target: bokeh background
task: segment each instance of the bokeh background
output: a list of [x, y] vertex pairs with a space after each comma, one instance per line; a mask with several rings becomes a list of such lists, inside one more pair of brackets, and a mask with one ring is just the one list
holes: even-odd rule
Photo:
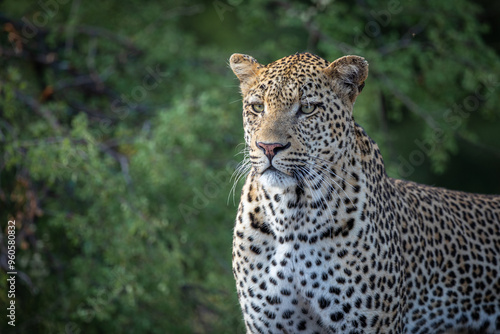
[[[241, 181], [233, 185], [232, 174], [241, 156], [243, 137], [238, 82], [228, 67], [228, 59], [233, 52], [250, 54], [265, 64], [296, 52], [310, 51], [332, 61], [345, 54], [363, 55], [370, 63], [370, 76], [355, 106], [354, 117], [380, 145], [390, 176], [471, 192], [500, 193], [500, 3], [492, 1], [323, 0], [301, 1], [258, 0], [148, 1], [17, 0], [0, 2], [0, 311], [0, 333], [244, 333], [231, 270], [231, 237]], [[16, 221], [16, 328], [6, 325], [7, 220]]]

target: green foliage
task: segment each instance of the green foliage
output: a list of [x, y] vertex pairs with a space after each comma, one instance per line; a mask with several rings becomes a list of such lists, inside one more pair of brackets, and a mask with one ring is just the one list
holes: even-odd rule
[[[370, 62], [370, 77], [355, 106], [355, 118], [381, 146], [390, 175], [471, 191], [499, 192], [498, 166], [500, 159], [498, 140], [500, 62], [495, 51], [484, 42], [489, 27], [478, 20], [487, 9], [467, 1], [416, 2], [342, 1], [232, 1], [146, 2], [140, 1], [87, 3], [82, 1], [12, 2], [0, 6], [0, 19], [4, 29], [0, 37], [2, 73], [0, 77], [0, 256], [5, 259], [6, 221], [15, 219], [17, 240], [16, 333], [89, 333], [112, 332], [149, 333], [244, 333], [231, 270], [231, 234], [236, 209], [230, 195], [231, 177], [238, 159], [235, 155], [238, 144], [243, 141], [238, 83], [226, 64], [232, 52], [249, 53], [264, 64], [295, 52], [310, 51], [331, 60], [348, 53], [364, 56]], [[0, 273], [0, 291], [6, 288], [6, 267]], [[0, 306], [4, 311], [9, 299], [1, 293]], [[50, 16], [39, 3], [51, 3]], [[1, 333], [13, 330], [2, 321]], [[478, 186], [474, 174], [488, 181]], [[50, 18], [42, 22], [37, 13], [44, 13]]]

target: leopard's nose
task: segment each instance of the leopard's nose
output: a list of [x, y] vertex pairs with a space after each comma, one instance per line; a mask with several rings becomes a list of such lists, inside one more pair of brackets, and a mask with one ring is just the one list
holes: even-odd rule
[[256, 142], [257, 147], [258, 147], [263, 150], [264, 154], [266, 155], [270, 162], [271, 162], [275, 155], [280, 151], [281, 151], [285, 150], [291, 146], [291, 143], [289, 142], [285, 145], [284, 145], [280, 143], [272, 143]]

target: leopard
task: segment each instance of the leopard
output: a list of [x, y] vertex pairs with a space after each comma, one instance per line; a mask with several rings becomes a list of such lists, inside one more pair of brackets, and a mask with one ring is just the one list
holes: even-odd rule
[[275, 334], [309, 333], [320, 334], [343, 333], [355, 334], [366, 333], [500, 333], [500, 196], [468, 193], [420, 184], [387, 176], [380, 148], [354, 120], [353, 107], [368, 78], [368, 62], [362, 56], [348, 55], [331, 62], [307, 52], [290, 55], [264, 66], [247, 54], [232, 54], [228, 64], [238, 79], [243, 108], [244, 157], [238, 170], [240, 177], [245, 177], [233, 232], [232, 265], [236, 288], [246, 333]]

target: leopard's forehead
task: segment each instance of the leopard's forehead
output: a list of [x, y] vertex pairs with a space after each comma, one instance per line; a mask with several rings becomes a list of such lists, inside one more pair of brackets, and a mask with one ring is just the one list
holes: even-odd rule
[[283, 81], [304, 81], [304, 79], [315, 77], [320, 70], [326, 68], [329, 64], [327, 61], [317, 56], [310, 53], [299, 53], [289, 56], [288, 56], [271, 63], [264, 68], [261, 73], [262, 76], [272, 80]]
[[283, 110], [288, 108], [294, 103], [305, 98], [312, 97], [305, 92], [315, 89], [319, 89], [325, 78], [323, 71], [329, 64], [329, 62], [315, 55], [308, 53], [299, 53], [277, 60], [262, 68], [259, 74], [259, 78], [250, 95], [255, 95], [266, 101], [271, 109]]

